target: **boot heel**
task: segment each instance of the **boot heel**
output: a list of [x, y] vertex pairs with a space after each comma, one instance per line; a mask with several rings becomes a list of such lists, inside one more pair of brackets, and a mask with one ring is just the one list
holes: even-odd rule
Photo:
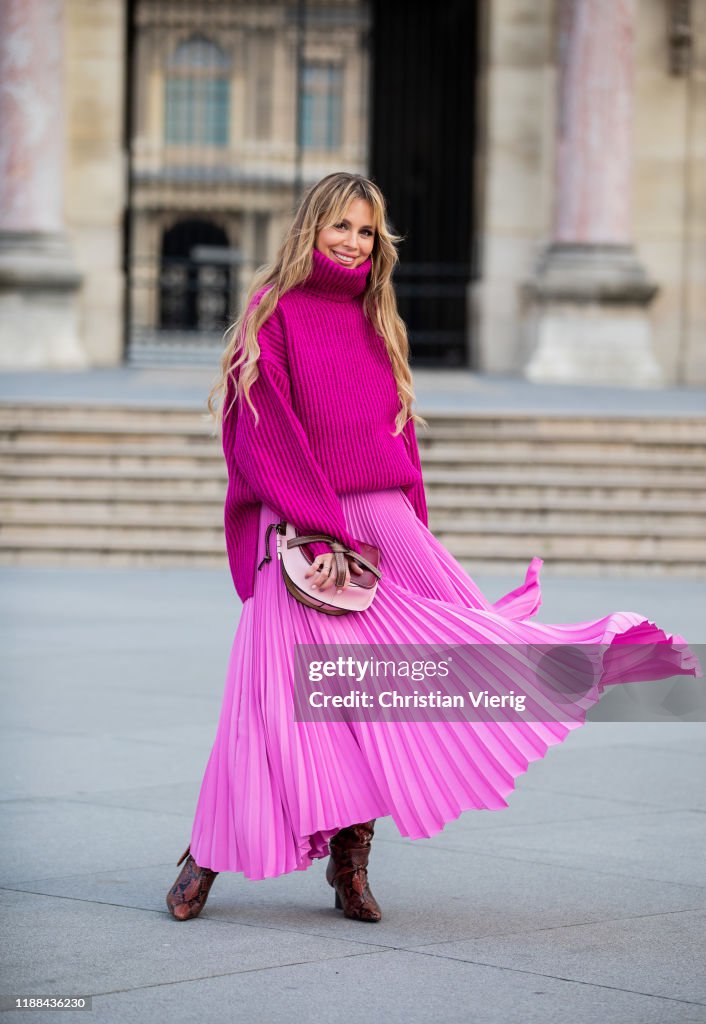
[[334, 907], [343, 911], [344, 917], [369, 922], [379, 922], [382, 917], [382, 912], [369, 886], [367, 875], [367, 869], [371, 843], [373, 837], [375, 820], [356, 824], [340, 830], [329, 840], [330, 856], [326, 871], [326, 879], [335, 891]]
[[178, 877], [166, 897], [166, 904], [173, 917], [180, 921], [188, 920], [197, 917], [201, 912], [206, 903], [211, 887], [218, 873], [211, 869], [199, 867], [191, 855], [189, 846], [177, 864], [186, 860]]
[[185, 859], [189, 853], [190, 851], [190, 845], [189, 845], [181, 856], [179, 860], [177, 862], [177, 866], [179, 866]]

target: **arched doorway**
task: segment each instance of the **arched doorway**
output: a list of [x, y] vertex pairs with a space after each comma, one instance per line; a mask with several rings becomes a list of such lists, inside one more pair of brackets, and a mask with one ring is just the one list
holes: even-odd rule
[[228, 262], [228, 237], [223, 229], [209, 221], [196, 219], [181, 220], [164, 233], [162, 240], [159, 291], [159, 325], [161, 329], [192, 331], [223, 331], [227, 325], [230, 284], [230, 268]]

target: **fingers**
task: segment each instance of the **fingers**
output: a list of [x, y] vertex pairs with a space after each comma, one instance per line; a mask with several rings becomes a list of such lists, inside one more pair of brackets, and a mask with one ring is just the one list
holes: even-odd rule
[[[333, 553], [328, 553], [317, 556], [312, 564], [305, 573], [305, 577], [312, 580], [311, 589], [324, 590], [334, 586], [336, 574]], [[337, 589], [338, 593], [350, 585], [352, 572], [360, 576], [365, 570], [349, 558], [346, 558], [346, 569], [345, 580], [342, 587]]]
[[[335, 569], [333, 569], [329, 578], [323, 583], [319, 589], [323, 590], [335, 585]], [[338, 588], [335, 592], [340, 593], [350, 584], [350, 573], [348, 567], [346, 567], [345, 579], [342, 587]]]
[[320, 588], [329, 575], [333, 559], [333, 553], [327, 553], [316, 557], [314, 561], [304, 574], [306, 578], [313, 577], [312, 584], [312, 589]]
[[[365, 573], [364, 569], [360, 567], [346, 556], [346, 571], [343, 586], [337, 589], [337, 593], [341, 593], [343, 589], [347, 588], [351, 582], [351, 569], [358, 575]], [[329, 586], [334, 586], [336, 573], [334, 564], [331, 569], [331, 574], [329, 580], [318, 589], [325, 589]]]
[[[331, 555], [331, 570], [327, 578], [318, 590], [329, 590], [329, 588], [336, 586], [336, 566], [333, 555]], [[345, 574], [345, 579], [343, 583], [343, 587], [347, 587], [350, 582], [350, 574], [346, 563]], [[339, 595], [343, 588], [338, 587], [336, 591]]]

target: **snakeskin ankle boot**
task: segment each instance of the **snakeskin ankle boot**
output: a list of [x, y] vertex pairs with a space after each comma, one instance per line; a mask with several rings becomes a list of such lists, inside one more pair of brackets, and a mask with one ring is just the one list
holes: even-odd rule
[[341, 830], [329, 840], [330, 857], [326, 871], [327, 882], [335, 889], [335, 907], [343, 910], [345, 917], [357, 920], [372, 922], [379, 922], [383, 914], [369, 886], [367, 876], [367, 866], [374, 830], [375, 820], [356, 824]]
[[206, 903], [210, 889], [218, 873], [209, 869], [199, 867], [191, 855], [189, 845], [177, 863], [178, 867], [186, 858], [186, 863], [166, 898], [166, 903], [170, 912], [174, 918], [180, 921], [188, 920], [198, 916]]

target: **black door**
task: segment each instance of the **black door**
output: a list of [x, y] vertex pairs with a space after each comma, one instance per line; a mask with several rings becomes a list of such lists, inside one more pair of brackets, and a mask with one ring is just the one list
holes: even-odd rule
[[412, 357], [415, 365], [468, 365], [467, 318], [467, 289], [471, 277], [473, 166], [477, 16], [477, 4], [470, 0], [443, 0], [434, 4], [396, 0], [373, 0], [373, 14], [370, 172], [388, 199], [389, 215], [396, 233], [405, 236], [395, 277], [400, 312], [409, 330]]
[[227, 325], [230, 282], [229, 277], [230, 271], [226, 262], [217, 258], [220, 250], [227, 251], [228, 237], [220, 227], [204, 220], [186, 219], [179, 222], [163, 234], [162, 245], [160, 283], [160, 328], [184, 331], [223, 332]]

